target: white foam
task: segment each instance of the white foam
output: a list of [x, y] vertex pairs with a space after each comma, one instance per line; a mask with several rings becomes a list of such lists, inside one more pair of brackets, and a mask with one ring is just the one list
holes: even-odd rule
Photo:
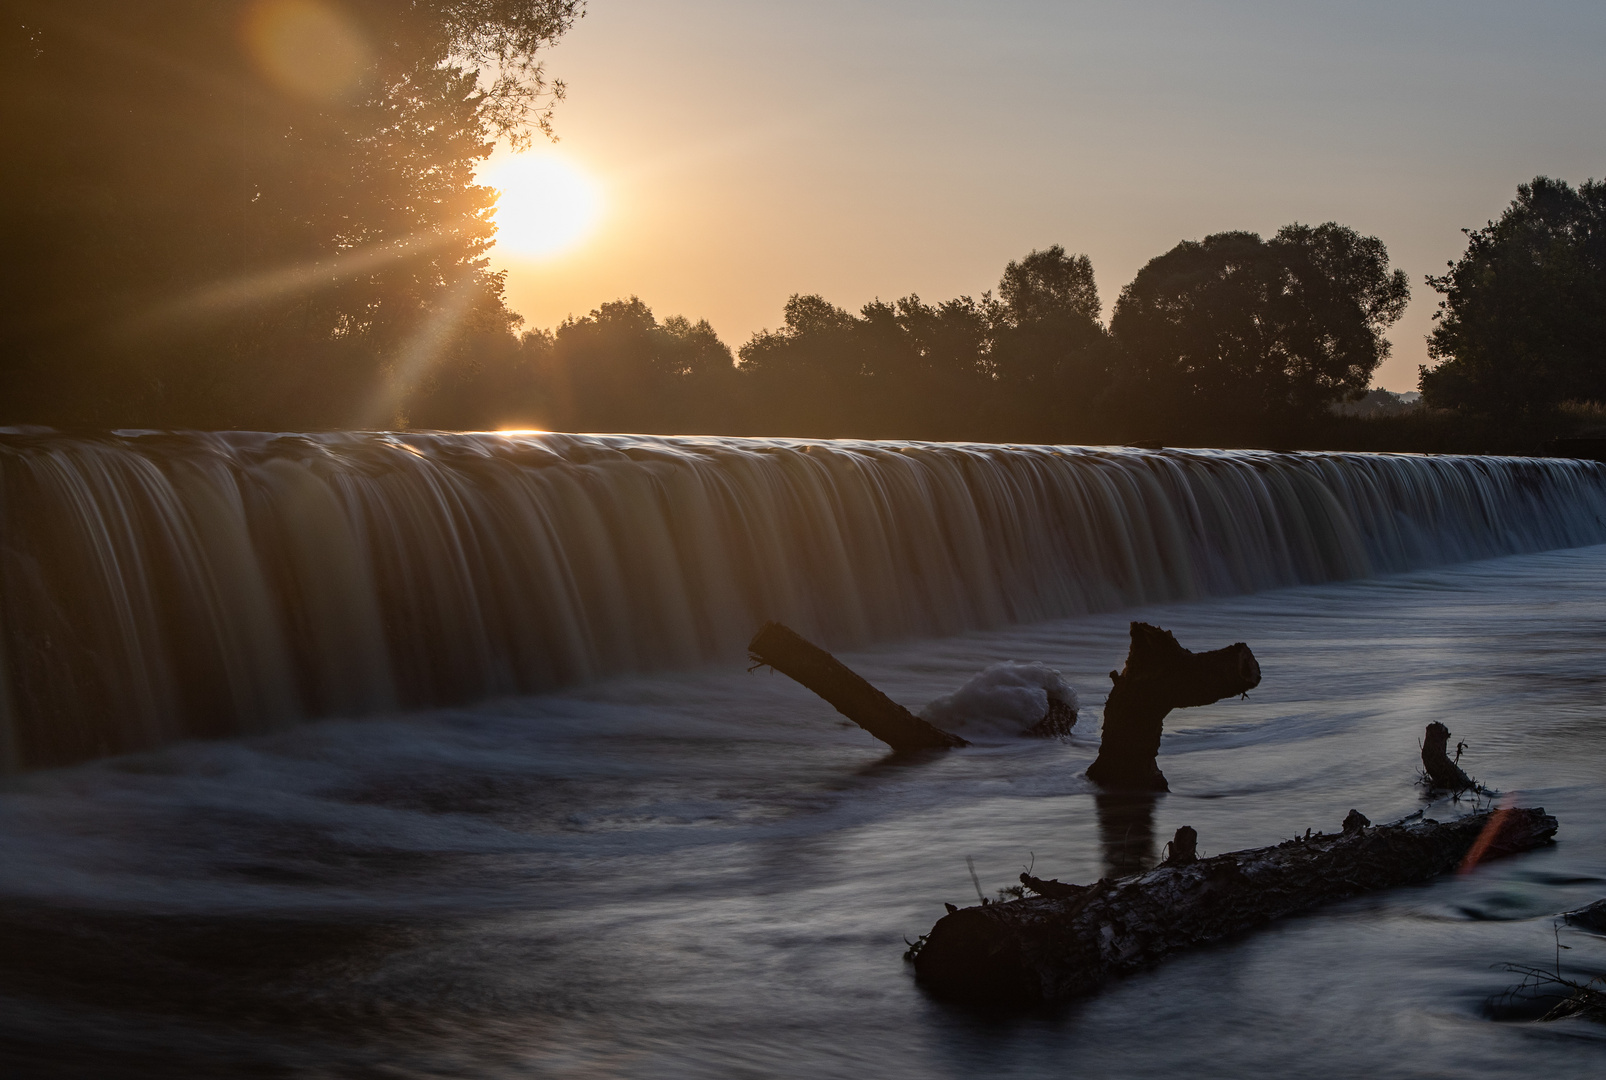
[[1003, 661], [988, 666], [953, 693], [936, 699], [920, 710], [921, 717], [945, 730], [976, 735], [1020, 735], [1045, 718], [1050, 699], [1078, 709], [1076, 692], [1057, 670], [1038, 662]]

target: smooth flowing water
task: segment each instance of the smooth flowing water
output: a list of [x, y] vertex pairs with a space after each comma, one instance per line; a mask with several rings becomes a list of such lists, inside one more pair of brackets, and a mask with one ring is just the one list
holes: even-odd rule
[[94, 439], [0, 432], [0, 769], [35, 767], [159, 745], [177, 737], [258, 733], [312, 717], [347, 716], [549, 690], [605, 676], [737, 659], [758, 624], [776, 618], [831, 647], [946, 634], [1151, 603], [1218, 596], [1606, 541], [1606, 467], [1579, 461], [1365, 455], [552, 435], [130, 433]]
[[[951, 691], [987, 663], [1007, 659], [1052, 663], [1081, 691], [1085, 711], [1070, 743], [1001, 739], [969, 749], [900, 762], [786, 678], [729, 665], [601, 681], [569, 692], [199, 743], [11, 778], [0, 799], [0, 1072], [9, 1077], [899, 1077], [1588, 1076], [1606, 1064], [1603, 1030], [1580, 1020], [1534, 1025], [1487, 1006], [1518, 978], [1492, 966], [1515, 962], [1606, 970], [1606, 941], [1553, 926], [1551, 914], [1606, 895], [1606, 547], [1593, 547], [912, 641], [844, 654], [865, 675], [911, 706]], [[1078, 882], [1145, 858], [1178, 824], [1193, 824], [1211, 853], [1334, 827], [1352, 806], [1381, 822], [1419, 808], [1414, 759], [1423, 725], [1434, 719], [1467, 741], [1470, 771], [1562, 820], [1556, 846], [1421, 886], [1357, 898], [1171, 961], [1086, 1001], [1015, 1016], [978, 1016], [925, 998], [900, 953], [952, 903], [975, 902], [967, 856], [987, 891], [1012, 883], [1021, 869]], [[1120, 661], [1128, 617], [1157, 621], [1197, 648], [1250, 641], [1266, 676], [1250, 698], [1172, 714], [1161, 755], [1174, 790], [1146, 811], [1100, 805], [1081, 774], [1093, 756], [1106, 671]]]
[[[552, 435], [62, 435], [0, 432], [0, 1051], [0, 1075], [22, 1077], [815, 1077], [1435, 1075], [1592, 1074], [1606, 1058], [1601, 1030], [1582, 1022], [1535, 1025], [1488, 1001], [1515, 982], [1503, 961], [1606, 970], [1606, 941], [1554, 930], [1552, 914], [1606, 896], [1604, 695], [1606, 543], [1606, 467], [1573, 461]], [[1380, 822], [1417, 810], [1416, 742], [1433, 719], [1468, 741], [1471, 771], [1562, 819], [1557, 846], [1425, 886], [1362, 897], [1168, 963], [1090, 1000], [1007, 1017], [956, 1010], [923, 996], [900, 954], [953, 903], [1012, 884], [1021, 870], [1081, 883], [1153, 863], [1158, 843], [1185, 822], [1216, 852], [1336, 826], [1352, 806]], [[919, 708], [998, 660], [1050, 664], [1079, 690], [1085, 712], [1068, 743], [985, 735], [967, 750], [900, 760], [785, 677], [744, 671], [742, 643], [771, 617], [818, 638], [903, 703]], [[1251, 698], [1173, 714], [1161, 753], [1174, 792], [1151, 803], [1100, 799], [1081, 776], [1096, 751], [1100, 704], [1134, 616], [1163, 624], [1194, 648], [1249, 641], [1266, 676]]]

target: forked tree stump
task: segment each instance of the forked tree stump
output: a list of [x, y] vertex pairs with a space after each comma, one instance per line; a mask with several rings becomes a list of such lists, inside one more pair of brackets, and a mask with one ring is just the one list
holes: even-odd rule
[[937, 995], [990, 1005], [1031, 1003], [1092, 993], [1111, 977], [1141, 969], [1170, 953], [1222, 939], [1286, 915], [1358, 893], [1417, 882], [1497, 856], [1529, 850], [1548, 842], [1559, 826], [1542, 808], [1502, 808], [1447, 822], [1426, 820], [1373, 827], [1353, 810], [1341, 832], [1296, 838], [1278, 845], [1200, 858], [1192, 828], [1179, 829], [1165, 864], [1144, 873], [1084, 886], [1020, 876], [1023, 884], [1038, 896], [951, 910], [912, 952], [918, 980]]
[[1156, 763], [1165, 717], [1173, 708], [1204, 706], [1248, 691], [1260, 683], [1260, 667], [1249, 647], [1242, 642], [1210, 652], [1194, 653], [1182, 647], [1170, 632], [1145, 623], [1133, 622], [1130, 627], [1130, 649], [1123, 671], [1110, 673], [1113, 685], [1105, 707], [1100, 752], [1086, 775], [1101, 787], [1137, 791], [1168, 791], [1168, 783]]
[[830, 654], [782, 624], [770, 621], [760, 628], [747, 647], [755, 664], [767, 665], [795, 680], [831, 704], [838, 712], [897, 751], [956, 748], [968, 745], [967, 740], [938, 728], [899, 705]]

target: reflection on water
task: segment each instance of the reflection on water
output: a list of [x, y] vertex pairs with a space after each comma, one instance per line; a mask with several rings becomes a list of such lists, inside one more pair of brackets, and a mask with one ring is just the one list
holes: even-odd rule
[[1157, 860], [1154, 827], [1155, 808], [1161, 796], [1145, 793], [1100, 793], [1094, 795], [1104, 868], [1103, 875], [1109, 877], [1122, 877], [1141, 872], [1156, 866]]
[[[842, 1077], [931, 1078], [1090, 1076], [1286, 1077], [1320, 1068], [1341, 1077], [1597, 1075], [1606, 1056], [1602, 1029], [1574, 1022], [1542, 1028], [1492, 1021], [1484, 1003], [1514, 981], [1498, 963], [1606, 967], [1606, 943], [1569, 927], [1555, 939], [1549, 914], [1606, 897], [1606, 698], [1590, 692], [1606, 663], [1606, 547], [885, 646], [844, 657], [896, 700], [918, 708], [996, 660], [1041, 660], [1061, 669], [1090, 702], [1069, 742], [1015, 739], [902, 761], [787, 679], [734, 667], [604, 682], [569, 694], [508, 699], [482, 707], [318, 724], [255, 739], [193, 744], [8, 780], [0, 791], [0, 1076], [11, 1077], [586, 1078]], [[1559, 816], [1554, 848], [1420, 886], [1361, 897], [1168, 962], [1084, 1002], [1015, 1018], [975, 1017], [923, 997], [900, 954], [953, 903], [974, 903], [970, 864], [989, 896], [1031, 865], [1034, 875], [1081, 883], [1158, 861], [1157, 839], [1192, 824], [1211, 853], [1337, 827], [1351, 806], [1382, 822], [1419, 808], [1415, 753], [1425, 723], [1446, 722], [1479, 778]], [[1134, 614], [1193, 640], [1247, 640], [1263, 665], [1264, 683], [1247, 698], [1171, 714], [1161, 755], [1172, 793], [1143, 801], [1096, 796], [1082, 775], [1096, 753], [1097, 694], [1124, 653]]]

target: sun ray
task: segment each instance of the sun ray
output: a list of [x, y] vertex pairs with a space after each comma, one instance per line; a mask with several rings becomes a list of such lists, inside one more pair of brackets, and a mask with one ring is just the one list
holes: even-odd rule
[[470, 278], [465, 278], [450, 289], [433, 312], [428, 315], [414, 333], [395, 354], [391, 370], [359, 415], [355, 426], [361, 429], [395, 428], [407, 400], [451, 346], [471, 308], [476, 292], [476, 283]]

